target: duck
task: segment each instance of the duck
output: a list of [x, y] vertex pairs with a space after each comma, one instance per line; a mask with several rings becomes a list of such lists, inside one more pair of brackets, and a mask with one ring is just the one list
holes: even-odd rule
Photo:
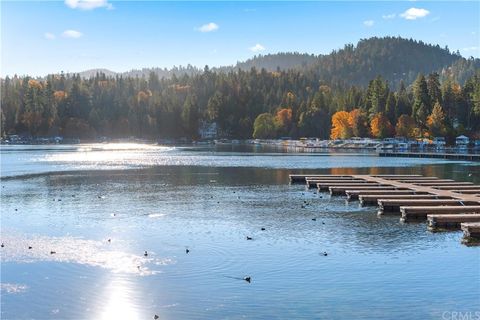
[[328, 256], [328, 253], [327, 252], [323, 252], [322, 256], [323, 255], [324, 256]]
[[57, 253], [54, 251], [50, 251], [51, 256], [52, 255]]
[[248, 236], [247, 235], [246, 240], [253, 240], [253, 238]]
[[187, 255], [190, 251], [188, 248], [187, 248], [185, 251]]
[[144, 251], [144, 255], [145, 257], [148, 256], [148, 252], [146, 251]]
[[250, 276], [246, 276], [245, 278], [244, 276], [244, 280], [249, 283], [251, 282], [251, 277]]
[[263, 227], [262, 226], [261, 230], [264, 231], [267, 229]]

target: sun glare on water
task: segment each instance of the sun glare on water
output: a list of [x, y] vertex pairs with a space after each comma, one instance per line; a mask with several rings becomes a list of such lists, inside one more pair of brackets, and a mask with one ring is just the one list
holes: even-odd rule
[[75, 164], [96, 165], [113, 165], [118, 166], [134, 164], [148, 164], [151, 160], [156, 158], [156, 155], [164, 153], [172, 150], [175, 148], [148, 144], [130, 143], [109, 143], [107, 144], [91, 144], [79, 145], [77, 148], [67, 152], [60, 152], [47, 155], [43, 160], [50, 162], [55, 162], [59, 164], [65, 164], [70, 163]]
[[123, 281], [115, 280], [106, 288], [105, 297], [107, 302], [103, 310], [99, 319], [106, 320], [123, 319], [127, 319], [131, 320], [140, 319], [138, 312], [132, 303], [133, 298], [131, 295], [134, 291]]

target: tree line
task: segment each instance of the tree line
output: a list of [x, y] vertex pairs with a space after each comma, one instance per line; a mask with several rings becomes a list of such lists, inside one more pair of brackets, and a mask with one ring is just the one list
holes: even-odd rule
[[112, 137], [171, 138], [185, 137], [199, 140], [199, 130], [203, 123], [217, 123], [219, 137], [240, 138], [271, 138], [287, 136], [292, 137], [346, 138], [353, 136], [372, 136], [381, 138], [396, 135], [412, 137], [453, 136], [460, 133], [478, 134], [480, 127], [480, 74], [478, 70], [461, 85], [451, 76], [434, 72], [427, 75], [420, 74], [412, 84], [408, 85], [401, 81], [398, 88], [391, 88], [388, 81], [379, 76], [371, 80], [366, 88], [359, 86], [330, 85], [312, 73], [305, 73], [297, 70], [271, 71], [253, 68], [248, 71], [213, 72], [207, 66], [201, 73], [161, 79], [153, 72], [146, 77], [107, 76], [101, 72], [88, 79], [83, 79], [77, 74], [50, 75], [43, 79], [36, 79], [29, 77], [7, 77], [1, 80], [1, 134], [28, 134], [34, 136], [46, 136], [59, 135], [78, 138]]

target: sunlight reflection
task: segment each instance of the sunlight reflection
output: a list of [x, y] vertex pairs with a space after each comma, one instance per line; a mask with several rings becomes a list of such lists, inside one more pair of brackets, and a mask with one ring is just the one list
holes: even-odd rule
[[137, 160], [146, 156], [147, 153], [167, 152], [173, 150], [173, 147], [168, 147], [155, 145], [132, 143], [112, 143], [108, 144], [89, 144], [81, 145], [73, 152], [56, 153], [47, 155], [44, 160], [51, 162], [63, 162], [86, 163], [106, 163], [110, 162], [119, 163]]
[[117, 319], [128, 319], [130, 320], [139, 319], [138, 311], [135, 306], [133, 302], [135, 297], [131, 294], [135, 292], [126, 281], [118, 280], [114, 280], [107, 288], [105, 295], [106, 300], [108, 301], [103, 310], [101, 314], [100, 319], [108, 320]]

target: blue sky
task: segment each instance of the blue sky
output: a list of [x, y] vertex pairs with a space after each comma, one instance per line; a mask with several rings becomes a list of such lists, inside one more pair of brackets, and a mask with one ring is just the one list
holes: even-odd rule
[[170, 67], [176, 65], [214, 66], [231, 65], [259, 54], [293, 51], [317, 54], [330, 52], [343, 47], [347, 43], [355, 43], [360, 39], [375, 36], [399, 36], [417, 39], [458, 50], [464, 56], [480, 57], [480, 2], [372, 1], [262, 2], [249, 1], [239, 2], [189, 2], [81, 0], [51, 1], [1, 1], [1, 75], [26, 74], [37, 76], [58, 72], [76, 72], [94, 68], [105, 68], [115, 71], [127, 71], [134, 68], [151, 67]]

